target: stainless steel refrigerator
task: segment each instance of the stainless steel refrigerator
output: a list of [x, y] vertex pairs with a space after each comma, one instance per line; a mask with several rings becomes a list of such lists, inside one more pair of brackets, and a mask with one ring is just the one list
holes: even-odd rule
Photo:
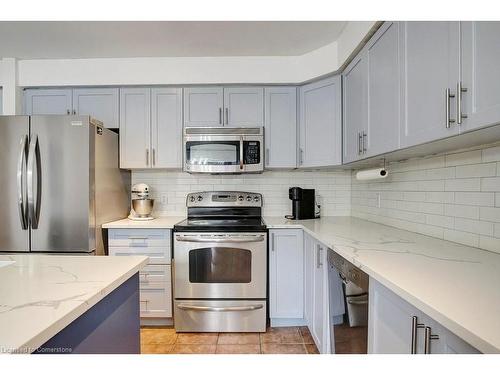
[[0, 116], [0, 252], [74, 253], [103, 254], [104, 248], [101, 224], [127, 216], [129, 204], [130, 173], [119, 169], [118, 134], [104, 128], [101, 123], [86, 116]]

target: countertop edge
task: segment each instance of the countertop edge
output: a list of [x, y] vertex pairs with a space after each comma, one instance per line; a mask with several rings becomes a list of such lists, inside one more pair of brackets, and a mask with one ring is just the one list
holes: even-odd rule
[[40, 332], [36, 333], [34, 337], [21, 345], [17, 350], [24, 350], [24, 348], [30, 348], [30, 354], [64, 329], [70, 324], [81, 316], [116, 289], [145, 266], [148, 262], [148, 257], [142, 256], [136, 256], [137, 258], [144, 258], [140, 260], [138, 259], [138, 263], [129, 270], [114, 280], [107, 286], [100, 290], [87, 300], [83, 302], [69, 313], [62, 317]]

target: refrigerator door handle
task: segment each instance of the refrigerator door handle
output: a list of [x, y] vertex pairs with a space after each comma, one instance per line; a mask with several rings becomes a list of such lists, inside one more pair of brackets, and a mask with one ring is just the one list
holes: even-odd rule
[[[41, 192], [41, 178], [40, 151], [38, 137], [38, 135], [34, 134], [31, 140], [29, 148], [27, 168], [27, 180], [28, 210], [32, 229], [38, 229], [38, 224], [40, 212]], [[34, 179], [34, 173], [36, 173], [36, 187]], [[35, 188], [36, 188], [36, 198], [35, 197]]]
[[25, 181], [23, 172], [26, 166], [26, 149], [28, 136], [24, 134], [21, 138], [17, 169], [17, 177], [18, 199], [19, 217], [20, 215], [21, 226], [23, 230], [27, 230], [28, 228], [27, 210], [26, 193], [26, 187], [24, 184]]

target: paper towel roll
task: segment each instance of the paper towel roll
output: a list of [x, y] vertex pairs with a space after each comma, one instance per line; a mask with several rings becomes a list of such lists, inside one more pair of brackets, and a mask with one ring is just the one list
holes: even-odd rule
[[359, 170], [356, 174], [356, 179], [359, 180], [367, 180], [382, 179], [387, 177], [388, 173], [386, 169], [382, 168], [378, 168], [376, 169], [372, 169], [360, 171]]

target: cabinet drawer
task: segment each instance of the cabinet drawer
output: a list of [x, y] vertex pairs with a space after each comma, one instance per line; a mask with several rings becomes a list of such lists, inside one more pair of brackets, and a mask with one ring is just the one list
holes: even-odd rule
[[170, 247], [109, 247], [109, 256], [126, 256], [139, 255], [148, 256], [149, 260], [148, 264], [171, 264], [171, 251]]
[[171, 244], [171, 231], [166, 229], [110, 229], [108, 233], [109, 247], [166, 247], [170, 248]]
[[151, 264], [146, 266], [139, 272], [140, 278], [140, 283], [141, 289], [150, 285], [154, 285], [159, 283], [162, 284], [171, 284], [171, 266], [167, 265], [155, 265]]
[[157, 286], [149, 289], [140, 289], [140, 317], [172, 317], [172, 305], [171, 300], [172, 296], [170, 287], [170, 283], [166, 289], [164, 284], [157, 284]]

